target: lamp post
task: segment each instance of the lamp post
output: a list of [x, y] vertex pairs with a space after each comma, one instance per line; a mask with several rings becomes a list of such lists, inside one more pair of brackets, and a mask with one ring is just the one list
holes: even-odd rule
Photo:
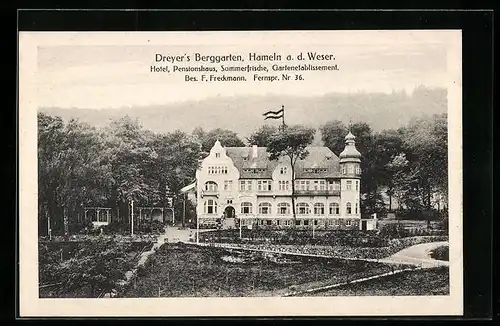
[[133, 215], [134, 202], [135, 201], [131, 200], [131, 234], [133, 237], [134, 233], [134, 213]]
[[49, 241], [53, 240], [52, 239], [52, 233], [51, 226], [50, 215], [47, 210], [45, 210], [45, 214], [47, 217], [47, 223], [48, 223], [47, 225], [48, 229], [47, 230], [49, 238]]
[[185, 225], [186, 209], [186, 197], [187, 193], [184, 193], [183, 204], [183, 211], [182, 226], [184, 229]]
[[239, 237], [241, 241], [242, 238], [242, 218], [240, 215], [239, 222]]
[[196, 244], [199, 244], [199, 216], [196, 216], [196, 222], [197, 226], [196, 235]]

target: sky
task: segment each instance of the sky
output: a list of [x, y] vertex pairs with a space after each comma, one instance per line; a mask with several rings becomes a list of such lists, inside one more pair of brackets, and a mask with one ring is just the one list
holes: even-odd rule
[[[446, 87], [450, 83], [447, 61], [447, 43], [435, 33], [428, 33], [417, 36], [413, 34], [404, 34], [397, 37], [393, 34], [352, 34], [344, 33], [340, 36], [326, 37], [287, 37], [272, 43], [273, 38], [265, 35], [242, 35], [238, 39], [203, 33], [199, 42], [194, 38], [164, 37], [161, 42], [81, 42], [75, 41], [47, 43], [38, 46], [38, 64], [36, 78], [39, 106], [108, 109], [132, 106], [144, 106], [205, 99], [209, 97], [278, 94], [306, 96], [315, 96], [335, 92], [389, 92], [403, 90], [410, 94], [417, 85], [432, 87]], [[276, 52], [283, 55], [310, 52], [330, 53], [335, 55], [339, 71], [331, 72], [304, 72], [304, 82], [193, 83], [184, 81], [184, 74], [150, 73], [150, 65], [166, 65], [155, 62], [155, 54], [173, 55], [192, 54], [196, 52], [208, 55], [240, 54], [246, 59], [249, 52], [265, 54]], [[196, 67], [202, 63], [190, 63]]]

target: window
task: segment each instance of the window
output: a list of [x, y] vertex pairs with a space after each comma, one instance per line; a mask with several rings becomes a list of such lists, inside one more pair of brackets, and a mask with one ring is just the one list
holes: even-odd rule
[[353, 181], [350, 180], [346, 181], [346, 190], [352, 190], [352, 182]]
[[356, 169], [356, 174], [361, 174], [361, 170], [359, 166], [357, 166]]
[[259, 180], [257, 183], [257, 190], [260, 191], [271, 191], [272, 189], [272, 182], [269, 180]]
[[296, 226], [300, 226], [301, 225], [301, 221], [300, 220], [296, 220], [295, 223]]
[[278, 209], [278, 214], [281, 215], [289, 215], [290, 213], [290, 204], [288, 203], [280, 203], [277, 205]]
[[332, 215], [339, 215], [340, 211], [339, 213], [339, 204], [337, 203], [330, 203], [329, 206], [329, 214]]
[[346, 226], [351, 226], [352, 225], [352, 221], [350, 220], [346, 220]]
[[324, 191], [326, 188], [326, 184], [325, 180], [321, 180], [319, 181], [320, 189], [320, 190]]
[[320, 181], [316, 180], [314, 182], [314, 188], [312, 188], [316, 191], [319, 190], [319, 182]]
[[297, 210], [297, 214], [301, 215], [305, 215], [309, 214], [309, 205], [306, 203], [298, 203], [296, 206]]
[[354, 169], [355, 168], [351, 165], [349, 165], [348, 168], [348, 173], [351, 174], [353, 173]]
[[345, 175], [347, 171], [346, 172], [346, 167], [344, 166], [342, 166], [342, 171], [341, 169], [342, 173], [343, 174]]
[[289, 189], [289, 181], [279, 181], [279, 190], [282, 191], [288, 191]]
[[276, 225], [279, 226], [280, 224], [280, 220], [276, 220]]
[[306, 180], [306, 190], [310, 190], [310, 181], [308, 180]]
[[334, 181], [334, 190], [340, 190], [340, 181]]
[[250, 180], [240, 180], [240, 191], [242, 192], [247, 191], [251, 191], [252, 189], [252, 181]]
[[351, 204], [352, 203], [348, 202], [346, 204], [346, 211], [347, 215], [351, 215], [352, 213], [352, 209]]
[[267, 225], [270, 225], [268, 226], [272, 225], [272, 220], [267, 220], [266, 223], [267, 221]]
[[227, 174], [228, 172], [228, 170], [226, 166], [209, 166], [208, 169], [208, 174]]
[[227, 204], [232, 204], [232, 199], [228, 199], [227, 202]]
[[271, 214], [271, 204], [269, 203], [263, 203], [259, 204], [259, 214], [268, 215], [266, 214]]
[[324, 215], [325, 213], [324, 204], [322, 203], [315, 203], [314, 206], [314, 215]]
[[283, 174], [281, 175], [286, 174], [287, 174], [287, 168], [285, 167], [281, 167], [280, 170], [280, 174]]
[[290, 225], [290, 221], [288, 220], [286, 220], [285, 223], [286, 226], [289, 226]]
[[232, 189], [232, 182], [234, 181], [230, 180], [225, 180], [224, 183], [224, 190], [227, 191], [231, 191]]
[[309, 220], [304, 220], [303, 223], [304, 226], [308, 226], [309, 224]]
[[358, 190], [359, 190], [359, 181], [357, 181], [359, 180], [355, 181], [355, 189]]
[[216, 158], [220, 158], [220, 153], [217, 153], [215, 154]]
[[355, 206], [355, 214], [358, 214], [358, 204], [356, 201]]
[[252, 212], [252, 204], [248, 202], [245, 202], [241, 203], [241, 213], [244, 214], [251, 214]]
[[213, 181], [207, 181], [205, 184], [205, 190], [208, 191], [217, 191], [218, 189], [218, 184]]
[[216, 214], [217, 212], [217, 202], [214, 200], [206, 200], [204, 204], [204, 213], [207, 214]]

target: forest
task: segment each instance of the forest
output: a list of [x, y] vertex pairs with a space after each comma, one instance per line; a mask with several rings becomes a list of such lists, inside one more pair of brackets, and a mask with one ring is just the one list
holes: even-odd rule
[[[112, 207], [113, 220], [126, 222], [129, 215], [129, 204], [131, 200], [143, 206], [165, 206], [169, 198], [173, 198], [173, 205], [181, 212], [183, 208], [183, 198], [180, 194], [181, 188], [195, 181], [195, 173], [202, 159], [218, 138], [223, 146], [267, 146], [274, 135], [280, 131], [272, 125], [263, 125], [255, 130], [246, 138], [242, 138], [234, 131], [222, 128], [207, 130], [199, 127], [188, 133], [180, 130], [164, 133], [154, 132], [142, 126], [140, 121], [127, 116], [116, 118], [103, 127], [96, 127], [76, 119], [64, 120], [60, 117], [39, 112], [38, 117], [38, 189], [39, 235], [46, 235], [49, 215], [53, 234], [64, 234], [64, 218], [68, 221], [71, 234], [84, 226], [83, 208], [89, 206]], [[439, 216], [447, 212], [448, 175], [447, 114], [435, 114], [412, 119], [403, 127], [376, 132], [366, 122], [358, 122], [348, 125], [339, 120], [331, 119], [315, 130], [320, 137], [322, 143], [338, 155], [344, 149], [344, 138], [349, 130], [356, 136], [356, 146], [362, 155], [361, 209], [364, 216], [374, 213], [384, 216], [388, 212], [396, 212], [401, 216], [421, 219]], [[195, 218], [193, 203], [187, 202], [186, 215]]]

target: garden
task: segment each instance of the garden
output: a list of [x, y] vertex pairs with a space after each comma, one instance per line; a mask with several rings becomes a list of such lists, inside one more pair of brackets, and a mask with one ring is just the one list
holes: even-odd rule
[[410, 236], [406, 233], [402, 235], [395, 225], [379, 231], [343, 230], [316, 231], [313, 238], [311, 230], [242, 230], [242, 238], [240, 239], [238, 230], [219, 230], [200, 233], [200, 242], [219, 244], [230, 246], [267, 251], [285, 252], [358, 259], [380, 259], [385, 258], [407, 247], [423, 243], [441, 241], [447, 241], [449, 237], [442, 235], [424, 235]]
[[56, 297], [89, 298], [100, 297], [112, 292], [125, 277], [125, 273], [136, 265], [142, 252], [149, 250], [153, 246], [153, 241], [120, 241], [110, 238], [94, 238], [83, 241], [39, 241], [39, 297], [44, 298]]
[[205, 247], [199, 247], [188, 244], [170, 244], [166, 243], [159, 248], [137, 272], [137, 276], [118, 297], [229, 297], [252, 296], [276, 296], [313, 287], [324, 286], [388, 272], [398, 267], [374, 262], [306, 257], [296, 257], [286, 260], [280, 260], [275, 257], [260, 253], [236, 252], [221, 248]]

